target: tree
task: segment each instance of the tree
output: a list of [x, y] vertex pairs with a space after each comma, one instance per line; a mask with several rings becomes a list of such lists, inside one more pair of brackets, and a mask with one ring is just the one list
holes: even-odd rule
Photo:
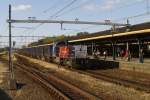
[[90, 34], [87, 32], [79, 32], [79, 34], [78, 32], [76, 36], [84, 36]]

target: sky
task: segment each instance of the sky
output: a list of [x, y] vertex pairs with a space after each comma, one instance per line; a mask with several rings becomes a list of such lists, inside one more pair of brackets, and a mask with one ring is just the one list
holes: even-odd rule
[[[77, 19], [81, 21], [93, 21], [95, 22], [107, 20], [111, 20], [112, 22], [125, 23], [126, 23], [126, 19], [129, 18], [130, 24], [136, 24], [150, 21], [150, 16], [149, 12], [150, 6], [150, 0], [0, 0], [0, 10], [1, 14], [0, 19], [0, 36], [8, 35], [8, 23], [5, 22], [8, 18], [8, 5], [11, 4], [12, 6], [12, 19], [28, 19], [28, 17], [34, 17], [37, 19], [45, 19], [64, 20], [73, 20]], [[39, 26], [39, 24], [13, 24], [14, 28], [12, 28], [12, 35], [15, 36], [55, 36], [64, 34], [65, 35], [74, 35], [78, 32], [82, 32], [86, 31], [91, 33], [104, 30], [109, 29], [112, 27], [110, 26], [104, 26], [96, 25], [98, 26], [86, 25], [74, 25], [64, 24], [63, 26], [64, 30], [61, 30], [60, 25], [61, 24], [44, 24]], [[36, 41], [41, 38], [44, 38], [42, 37], [34, 37], [36, 38], [31, 37], [29, 38], [19, 37], [17, 38], [13, 38], [13, 41], [16, 41], [16, 45], [20, 46], [21, 45], [26, 44], [30, 42]], [[2, 47], [6, 45], [8, 45], [8, 37], [0, 37], [0, 47]]]

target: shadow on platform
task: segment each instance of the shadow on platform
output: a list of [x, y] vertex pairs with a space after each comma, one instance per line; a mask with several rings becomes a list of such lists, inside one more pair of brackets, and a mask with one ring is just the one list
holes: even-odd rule
[[94, 59], [90, 59], [88, 65], [88, 67], [89, 65], [91, 69], [106, 69], [119, 68], [119, 62], [113, 61], [99, 60]]
[[17, 89], [20, 89], [22, 88], [27, 84], [23, 83], [17, 83]]
[[2, 90], [0, 88], [0, 100], [13, 100], [11, 97]]

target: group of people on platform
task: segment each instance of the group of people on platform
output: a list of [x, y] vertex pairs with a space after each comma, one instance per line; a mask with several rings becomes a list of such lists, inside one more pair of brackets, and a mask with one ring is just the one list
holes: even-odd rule
[[[120, 57], [122, 59], [126, 59], [124, 60], [130, 61], [132, 58], [130, 50], [123, 50], [122, 48], [122, 50], [119, 48], [117, 48], [116, 51], [115, 55], [114, 53], [115, 57]], [[100, 50], [96, 49], [98, 50], [94, 50], [93, 53], [94, 58], [100, 58], [102, 55], [105, 61], [108, 55], [108, 51], [107, 50], [103, 50], [101, 53]], [[143, 58], [144, 53], [142, 47], [139, 51], [139, 61], [140, 63], [144, 63], [144, 56]], [[112, 55], [113, 55], [113, 54], [112, 53]]]

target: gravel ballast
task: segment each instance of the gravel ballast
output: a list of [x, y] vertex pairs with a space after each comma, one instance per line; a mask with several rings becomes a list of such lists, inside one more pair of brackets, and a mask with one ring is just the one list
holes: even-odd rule
[[83, 89], [92, 93], [96, 95], [100, 95], [102, 94], [106, 96], [106, 97], [110, 97], [115, 100], [117, 99], [122, 100], [149, 100], [150, 98], [150, 93], [148, 93], [136, 90], [135, 89], [122, 86], [111, 83], [101, 80], [94, 78], [90, 76], [86, 75], [76, 72], [71, 71], [63, 68], [57, 68], [59, 67], [55, 64], [45, 62], [40, 60], [29, 58], [30, 57], [20, 56], [22, 57], [31, 63], [36, 64], [43, 67], [43, 69], [45, 68], [51, 70], [57, 74], [61, 77], [67, 80], [73, 80], [74, 83], [71, 84], [75, 84]]
[[[0, 100], [54, 100], [48, 92], [49, 91], [47, 91], [32, 79], [26, 75], [26, 74], [19, 70], [15, 68], [14, 72], [15, 74], [15, 78], [17, 81], [17, 85], [18, 89], [16, 90], [9, 90], [8, 82], [9, 78], [9, 74], [7, 74], [3, 75], [3, 78], [0, 84]], [[8, 67], [5, 63], [5, 68], [9, 68]], [[1, 69], [1, 65], [0, 67]]]

